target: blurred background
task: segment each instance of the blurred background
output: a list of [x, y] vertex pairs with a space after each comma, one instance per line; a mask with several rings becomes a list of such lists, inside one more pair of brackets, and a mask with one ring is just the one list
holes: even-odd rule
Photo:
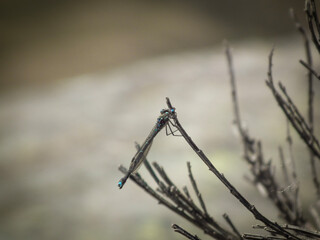
[[[265, 85], [268, 53], [275, 45], [274, 66], [274, 78], [283, 82], [303, 112], [307, 111], [307, 97], [306, 72], [297, 61], [305, 56], [301, 37], [296, 31], [288, 13], [290, 7], [294, 8], [300, 20], [305, 26], [304, 0], [260, 0], [222, 1], [214, 0], [184, 1], [98, 1], [74, 1], [2, 0], [0, 4], [0, 24], [1, 28], [0, 49], [0, 179], [0, 239], [153, 239], [182, 239], [170, 229], [171, 223], [177, 223], [204, 239], [203, 233], [166, 209], [129, 181], [120, 192], [116, 185], [122, 175], [116, 168], [121, 164], [127, 167], [135, 151], [133, 141], [142, 142], [152, 128], [161, 109], [166, 107], [165, 97], [170, 97], [182, 124], [195, 141], [232, 183], [268, 217], [277, 220], [277, 213], [270, 202], [259, 194], [255, 188], [244, 180], [244, 175], [249, 174], [247, 166], [241, 158], [241, 144], [234, 127], [229, 82], [223, 40], [227, 39], [232, 44], [242, 117], [252, 136], [263, 141], [265, 156], [279, 166], [278, 145], [286, 146], [285, 118]], [[241, 230], [254, 232], [250, 226], [255, 223], [253, 218], [207, 169], [181, 138], [167, 137], [161, 132], [155, 140], [148, 158], [164, 166], [172, 180], [179, 186], [188, 185], [186, 161], [190, 161], [204, 199], [210, 212], [218, 221], [223, 222], [222, 214], [226, 211]], [[315, 198], [311, 180], [306, 149], [294, 133], [295, 160], [299, 168], [298, 175], [305, 187], [301, 188], [302, 202], [306, 208]], [[315, 83], [315, 105], [319, 107], [320, 86]], [[315, 122], [320, 122], [320, 108], [315, 106]], [[143, 166], [139, 171], [146, 180], [151, 181]], [[313, 48], [316, 65], [319, 60]], [[319, 126], [314, 129], [319, 137]]]

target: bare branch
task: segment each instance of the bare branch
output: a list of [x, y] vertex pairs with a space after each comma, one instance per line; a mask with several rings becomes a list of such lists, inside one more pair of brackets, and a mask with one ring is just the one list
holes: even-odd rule
[[243, 127], [241, 122], [240, 113], [237, 94], [235, 77], [234, 73], [233, 62], [230, 48], [227, 42], [225, 42], [226, 49], [225, 51], [227, 58], [229, 72], [231, 85], [231, 89], [232, 101], [234, 110], [234, 114], [235, 118], [234, 121], [237, 127], [241, 137], [244, 146], [245, 158], [248, 162], [249, 162], [253, 161], [247, 156], [249, 156], [249, 152], [253, 152], [253, 148], [254, 140], [250, 138], [250, 137], [246, 131]]
[[284, 177], [285, 186], [286, 185], [290, 185], [289, 177], [288, 175], [287, 164], [284, 158], [284, 156], [283, 151], [281, 146], [279, 146], [279, 153], [280, 159], [282, 170]]
[[[150, 195], [156, 199], [157, 199], [159, 204], [161, 204], [165, 206], [178, 215], [184, 218], [188, 221], [190, 222], [201, 229], [207, 234], [215, 239], [226, 240], [228, 239], [221, 234], [216, 231], [211, 227], [204, 221], [200, 221], [199, 218], [196, 218], [195, 215], [191, 215], [190, 212], [186, 212], [185, 205], [176, 205], [176, 206], [169, 201], [167, 200], [154, 190], [144, 181], [140, 175], [136, 173], [137, 174], [131, 174], [129, 178], [134, 181], [137, 185], [143, 189]], [[120, 165], [119, 169], [123, 174], [127, 173], [127, 169]], [[164, 191], [169, 191], [166, 187]]]
[[275, 236], [265, 236], [254, 234], [243, 234], [243, 238], [245, 239], [254, 240], [284, 240], [288, 238], [286, 238]]
[[299, 62], [313, 74], [316, 78], [320, 80], [320, 74], [319, 74], [310, 66], [305, 62], [303, 60], [299, 60]]
[[190, 180], [197, 197], [198, 197], [199, 202], [202, 208], [206, 215], [207, 214], [209, 213], [207, 212], [205, 204], [202, 198], [201, 194], [198, 189], [196, 182], [194, 178], [191, 170], [191, 166], [190, 162], [187, 162], [188, 169], [189, 175]]
[[[256, 219], [261, 221], [271, 228], [273, 229], [283, 236], [287, 237], [289, 239], [300, 239], [283, 229], [280, 225], [276, 223], [271, 221], [259, 212], [254, 205], [253, 205], [237, 191], [237, 190], [214, 166], [211, 162], [202, 151], [197, 146], [182, 127], [176, 115], [173, 118], [175, 126], [179, 131], [186, 141], [195, 152], [200, 158], [208, 167], [210, 171], [214, 173], [219, 180], [229, 189], [231, 194], [235, 196], [242, 204], [244, 206], [251, 212]], [[167, 97], [167, 104], [169, 108], [172, 107], [170, 100]]]
[[248, 132], [243, 129], [241, 124], [238, 103], [236, 87], [234, 73], [232, 63], [232, 56], [230, 52], [229, 47], [227, 45], [226, 53], [228, 61], [231, 85], [232, 95], [232, 99], [234, 110], [235, 122], [239, 130], [244, 148], [244, 158], [250, 166], [250, 170], [254, 178], [254, 182], [256, 186], [258, 186], [264, 190], [269, 198], [275, 205], [278, 209], [282, 217], [289, 223], [296, 224], [298, 221], [301, 225], [304, 221], [301, 215], [301, 219], [297, 220], [295, 216], [297, 215], [293, 210], [293, 204], [294, 206], [293, 198], [290, 198], [286, 192], [282, 192], [282, 194], [279, 194], [281, 188], [277, 182], [273, 173], [272, 168], [271, 161], [265, 162], [262, 150], [262, 145], [261, 141], [255, 139], [250, 136]]
[[[313, 71], [312, 66], [313, 65], [312, 61], [312, 57], [310, 47], [309, 40], [305, 31], [298, 20], [293, 10], [293, 9], [290, 10], [291, 14], [294, 21], [297, 29], [301, 34], [304, 41], [305, 50], [306, 54], [306, 59], [307, 63], [303, 66], [308, 66], [308, 122], [310, 129], [311, 134], [315, 133], [314, 132], [313, 128], [314, 122], [313, 124], [314, 119], [313, 114], [313, 102], [314, 98], [313, 81], [313, 76], [315, 72]], [[313, 152], [309, 148], [311, 170], [313, 181], [317, 194], [318, 198], [320, 198], [320, 186], [317, 174], [317, 170], [316, 169], [314, 156]], [[312, 4], [312, 9], [315, 10], [316, 8], [314, 1], [310, 4]], [[316, 23], [318, 21], [317, 14], [314, 15]], [[319, 32], [320, 28], [317, 28]], [[319, 23], [318, 26], [319, 27]]]
[[[319, 239], [320, 237], [320, 233], [317, 231], [313, 231], [293, 225], [283, 224], [282, 227], [304, 238], [306, 237], [310, 238], [314, 238]], [[253, 228], [258, 229], [262, 229], [271, 233], [274, 233], [274, 231], [268, 227], [267, 226], [259, 225], [254, 225]]]
[[[144, 166], [146, 167], [150, 174], [153, 178], [156, 183], [158, 184], [159, 182], [159, 180], [152, 168], [150, 164], [147, 160], [147, 158], [144, 162]], [[139, 151], [141, 147], [140, 146], [137, 142], [135, 142], [135, 146], [137, 150], [138, 151]]]
[[223, 216], [226, 221], [233, 231], [239, 238], [239, 239], [243, 239], [240, 233], [233, 223], [228, 215], [229, 214], [224, 213]]
[[317, 229], [320, 229], [320, 217], [318, 212], [315, 206], [311, 206], [310, 208], [310, 212], [315, 222]]
[[289, 154], [289, 160], [291, 168], [292, 176], [292, 180], [295, 185], [296, 183], [298, 188], [298, 180], [297, 176], [295, 163], [293, 153], [293, 141], [291, 136], [290, 129], [289, 121], [286, 118], [287, 135], [286, 140], [288, 144]]
[[283, 98], [275, 87], [273, 82], [272, 73], [272, 51], [269, 57], [269, 61], [268, 80], [265, 82], [272, 92], [278, 104], [294, 128], [301, 138], [318, 159], [320, 160], [320, 147], [319, 142], [315, 136], [311, 132], [310, 128], [289, 96], [286, 91], [285, 87], [279, 82], [279, 86], [284, 96]]
[[201, 240], [195, 235], [193, 235], [188, 232], [179, 226], [175, 224], [174, 223], [171, 227], [173, 228], [175, 232], [179, 233], [184, 236], [188, 239], [193, 240]]
[[314, 0], [306, 0], [305, 9], [305, 11], [307, 18], [309, 30], [311, 33], [312, 39], [315, 46], [319, 53], [320, 53], [320, 40], [319, 36], [320, 32], [320, 26], [318, 17], [316, 11], [316, 5]]

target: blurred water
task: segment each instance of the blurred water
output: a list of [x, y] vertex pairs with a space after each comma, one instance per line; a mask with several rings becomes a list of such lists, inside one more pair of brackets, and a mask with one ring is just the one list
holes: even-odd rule
[[[169, 229], [173, 221], [189, 227], [184, 221], [170, 213], [130, 182], [120, 192], [117, 188], [117, 182], [121, 175], [116, 169], [119, 164], [128, 165], [135, 151], [133, 141], [142, 142], [152, 127], [161, 109], [166, 107], [165, 96], [170, 97], [186, 130], [218, 167], [263, 213], [276, 219], [276, 214], [268, 201], [257, 195], [256, 191], [242, 179], [247, 167], [240, 159], [241, 151], [239, 141], [232, 131], [232, 111], [229, 82], [223, 47], [218, 47], [140, 61], [104, 74], [82, 75], [50, 88], [40, 88], [30, 91], [1, 97], [0, 106], [1, 141], [0, 146], [1, 181], [0, 202], [1, 206], [0, 229], [0, 239], [181, 239]], [[234, 45], [234, 58], [242, 116], [253, 135], [263, 139], [266, 155], [277, 159], [277, 146], [285, 140], [284, 118], [277, 106], [265, 84], [268, 54], [272, 46], [261, 42], [250, 41]], [[207, 170], [182, 139], [166, 136], [162, 132], [157, 137], [150, 152], [150, 160], [160, 162], [179, 187], [187, 183], [186, 161], [191, 161], [194, 172], [212, 215], [222, 221], [221, 215], [226, 211], [242, 229], [248, 230], [254, 221], [242, 207]], [[303, 78], [306, 72], [297, 62], [304, 54], [300, 39], [277, 39], [274, 60], [274, 76], [288, 85], [288, 90], [299, 101], [298, 105], [305, 109], [305, 97], [306, 87]], [[297, 156], [305, 150], [295, 135]], [[299, 169], [300, 176], [309, 176], [306, 167]], [[303, 198], [309, 199], [309, 194], [302, 189]], [[314, 116], [319, 120], [319, 108]], [[141, 168], [141, 174], [146, 175], [145, 169]], [[315, 103], [320, 103], [317, 95]], [[237, 221], [241, 215], [241, 222]]]
[[259, 0], [226, 1], [214, 0], [183, 1], [177, 0], [164, 1], [128, 0], [117, 1], [111, 0], [80, 0], [76, 2], [69, 0], [42, 1], [38, 0], [1, 0], [0, 5], [0, 26], [2, 33], [0, 40], [0, 75], [1, 93], [19, 87], [36, 86], [64, 80], [72, 76], [109, 69], [144, 58], [195, 49], [219, 43], [225, 38], [230, 39], [244, 39], [251, 38], [272, 39], [274, 35], [283, 36], [296, 31], [288, 15], [288, 9], [293, 6], [301, 19], [306, 19], [303, 12], [304, 2], [300, 0]]

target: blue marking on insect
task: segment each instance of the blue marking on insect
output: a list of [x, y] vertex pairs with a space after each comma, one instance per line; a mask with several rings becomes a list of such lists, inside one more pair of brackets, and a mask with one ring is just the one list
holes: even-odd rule
[[122, 183], [123, 182], [119, 181], [118, 184], [118, 185], [121, 189], [122, 186]]
[[172, 107], [171, 112], [174, 113], [175, 111], [174, 107], [173, 109]]

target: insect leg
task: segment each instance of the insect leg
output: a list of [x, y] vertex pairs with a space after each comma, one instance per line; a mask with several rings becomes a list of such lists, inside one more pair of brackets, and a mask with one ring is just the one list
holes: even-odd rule
[[176, 127], [169, 119], [169, 123], [167, 124], [169, 128], [171, 133], [168, 135], [172, 135], [171, 134], [174, 136], [183, 136], [181, 135], [174, 134], [174, 133], [178, 131], [178, 129], [177, 129], [173, 131], [171, 127], [170, 128], [170, 124], [172, 124], [172, 126]]

